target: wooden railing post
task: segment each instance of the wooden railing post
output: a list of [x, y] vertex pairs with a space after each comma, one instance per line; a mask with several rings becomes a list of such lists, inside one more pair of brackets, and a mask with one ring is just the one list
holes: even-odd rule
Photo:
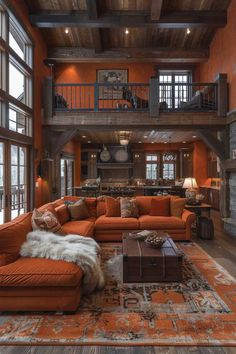
[[149, 81], [149, 108], [150, 116], [153, 117], [158, 117], [159, 115], [159, 90], [158, 81], [157, 77], [151, 77]]
[[216, 81], [218, 86], [217, 93], [218, 111], [218, 116], [225, 116], [227, 115], [228, 107], [228, 91], [227, 78], [227, 74], [220, 73], [217, 78]]
[[97, 112], [98, 112], [99, 108], [99, 86], [97, 82], [95, 82], [94, 85], [94, 111]]
[[44, 117], [47, 119], [52, 118], [53, 114], [54, 102], [54, 97], [53, 78], [50, 76], [44, 78], [43, 89], [43, 99]]

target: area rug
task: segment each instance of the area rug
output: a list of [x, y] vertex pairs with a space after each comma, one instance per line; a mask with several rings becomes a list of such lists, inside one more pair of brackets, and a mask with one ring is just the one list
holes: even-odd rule
[[106, 286], [104, 290], [83, 298], [77, 313], [73, 315], [34, 313], [17, 314], [1, 313], [0, 318], [0, 344], [61, 345], [117, 345], [122, 346], [129, 345], [133, 346], [138, 345], [164, 345], [169, 346], [173, 345], [236, 346], [236, 280], [211, 258], [197, 245], [193, 243], [177, 243], [184, 255], [183, 268], [183, 283], [123, 284], [121, 274], [121, 265], [120, 260], [121, 244], [106, 244], [102, 245], [103, 266], [106, 271]]

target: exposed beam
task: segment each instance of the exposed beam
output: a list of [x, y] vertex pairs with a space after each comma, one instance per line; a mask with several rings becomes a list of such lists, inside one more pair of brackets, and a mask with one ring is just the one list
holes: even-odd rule
[[50, 157], [54, 157], [59, 153], [60, 153], [65, 145], [78, 133], [78, 129], [70, 127], [71, 128], [67, 128], [64, 132], [60, 133], [56, 133], [54, 132], [50, 129], [44, 129], [44, 147], [45, 151], [50, 154], [49, 155]]
[[203, 130], [198, 130], [197, 133], [198, 135], [213, 152], [219, 157], [221, 161], [225, 161], [226, 155], [225, 147], [223, 143], [212, 134], [211, 131], [205, 129]]
[[157, 21], [159, 20], [161, 16], [161, 12], [163, 3], [163, 0], [151, 0], [151, 12], [150, 17], [151, 21]]
[[149, 113], [133, 112], [104, 112], [95, 113], [71, 112], [56, 112], [52, 119], [45, 119], [44, 124], [45, 125], [60, 127], [73, 127], [76, 129], [95, 129], [106, 130], [115, 129], [119, 130], [136, 129], [164, 129], [171, 130], [175, 129], [180, 130], [191, 130], [207, 129], [222, 130], [225, 128], [226, 118], [222, 117], [218, 117], [216, 113], [197, 113], [197, 112], [189, 114], [188, 112], [174, 113], [160, 113], [158, 119], [150, 117]]
[[[100, 53], [103, 51], [103, 47], [102, 42], [101, 32], [99, 28], [91, 28], [91, 31], [94, 49], [95, 49], [95, 53]], [[87, 7], [88, 11], [88, 15], [90, 19], [97, 19], [98, 17], [97, 5], [97, 1], [95, 0], [86, 0]]]
[[161, 28], [191, 28], [204, 26], [213, 28], [222, 27], [227, 23], [227, 11], [186, 11], [172, 12], [164, 15], [158, 20], [150, 20], [150, 15], [145, 14], [141, 11], [114, 11], [94, 19], [90, 18], [90, 15], [85, 11], [78, 11], [62, 12], [46, 10], [30, 14], [30, 22], [39, 27], [46, 28], [69, 27], [101, 28], [133, 27], [144, 27], [148, 28], [152, 27]]
[[88, 62], [126, 62], [144, 62], [167, 63], [198, 63], [206, 61], [209, 57], [209, 53], [208, 49], [186, 50], [182, 50], [170, 48], [112, 48], [101, 53], [97, 53], [92, 49], [76, 47], [55, 47], [48, 50], [48, 62], [75, 62], [79, 63]]

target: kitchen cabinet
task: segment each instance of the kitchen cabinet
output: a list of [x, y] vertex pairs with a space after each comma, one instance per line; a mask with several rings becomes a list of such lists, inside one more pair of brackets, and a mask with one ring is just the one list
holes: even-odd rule
[[207, 170], [208, 174], [208, 178], [217, 178], [219, 177], [219, 173], [217, 171], [217, 157], [215, 153], [211, 151], [208, 152]]
[[137, 152], [133, 152], [133, 178], [138, 179], [145, 179], [146, 177], [146, 173], [145, 169], [146, 163], [145, 159], [146, 155], [145, 152], [141, 151], [135, 151]]

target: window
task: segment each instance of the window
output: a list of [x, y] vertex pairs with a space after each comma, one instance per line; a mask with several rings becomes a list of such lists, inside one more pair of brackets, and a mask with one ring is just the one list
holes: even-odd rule
[[[28, 35], [19, 22], [9, 9], [0, 5], [0, 35], [1, 39], [0, 60], [0, 135], [0, 223], [6, 222], [19, 215], [25, 212], [29, 209], [30, 193], [30, 187], [29, 183], [30, 179], [29, 160], [29, 155], [32, 148], [32, 130], [32, 119], [33, 115], [32, 104], [33, 90], [32, 92], [33, 60], [33, 49], [31, 40]], [[12, 133], [7, 133], [9, 140], [5, 141], [6, 130], [10, 130]]]
[[61, 158], [60, 162], [60, 166], [61, 186], [61, 197], [65, 196], [66, 195], [71, 195], [73, 194], [74, 180], [74, 161], [72, 158], [68, 158], [64, 157], [66, 158]]
[[174, 180], [176, 177], [176, 153], [173, 153], [167, 152], [162, 155], [163, 169], [163, 174], [162, 172], [163, 179], [165, 179]]
[[147, 154], [146, 157], [146, 179], [150, 179], [153, 180], [158, 178], [159, 176], [158, 171], [159, 159], [159, 155], [155, 154]]
[[159, 72], [159, 98], [160, 102], [166, 102], [168, 109], [175, 109], [179, 108], [181, 100], [185, 102], [188, 100], [190, 94], [189, 90], [189, 86], [187, 84], [191, 81], [191, 76], [189, 72], [183, 73], [177, 73]]

